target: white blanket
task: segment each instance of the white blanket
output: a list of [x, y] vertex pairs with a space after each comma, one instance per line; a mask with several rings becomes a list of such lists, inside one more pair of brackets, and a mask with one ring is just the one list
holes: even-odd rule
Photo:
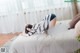
[[10, 53], [65, 53], [72, 52], [79, 48], [80, 48], [80, 42], [77, 41], [75, 37], [76, 36], [75, 33], [74, 29], [68, 30], [68, 22], [58, 22], [60, 23], [56, 24], [57, 25], [49, 30], [48, 31], [49, 35], [43, 34], [35, 34], [32, 36], [30, 36], [26, 37], [26, 34], [22, 35], [21, 33], [20, 36], [18, 36], [16, 40], [14, 40], [10, 49]]

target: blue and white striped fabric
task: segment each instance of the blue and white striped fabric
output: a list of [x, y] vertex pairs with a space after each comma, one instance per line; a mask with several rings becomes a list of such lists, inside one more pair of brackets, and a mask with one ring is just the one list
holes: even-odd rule
[[51, 15], [52, 15], [54, 14], [50, 14], [48, 15], [44, 18], [43, 19], [42, 21], [36, 24], [33, 25], [35, 26], [33, 26], [31, 31], [29, 32], [28, 33], [29, 37], [30, 36], [35, 33], [41, 33], [47, 30], [48, 30], [49, 26], [50, 18], [51, 20]]

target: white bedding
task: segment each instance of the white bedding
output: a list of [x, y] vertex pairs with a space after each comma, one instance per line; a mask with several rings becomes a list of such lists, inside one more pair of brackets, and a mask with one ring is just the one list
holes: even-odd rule
[[77, 41], [75, 37], [76, 36], [75, 33], [74, 29], [68, 30], [68, 26], [69, 28], [68, 23], [70, 21], [64, 21], [57, 23], [56, 26], [48, 30], [48, 34], [50, 35], [42, 34], [35, 34], [32, 36], [26, 37], [25, 35], [27, 34], [22, 35], [22, 34], [19, 35], [16, 40], [13, 41], [10, 51], [10, 53], [65, 53], [72, 52], [79, 48], [80, 48], [80, 42]]

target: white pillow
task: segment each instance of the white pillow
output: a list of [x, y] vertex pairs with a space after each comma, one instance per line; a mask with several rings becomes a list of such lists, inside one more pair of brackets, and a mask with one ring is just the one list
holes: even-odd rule
[[80, 22], [79, 20], [75, 26], [75, 31], [77, 35], [80, 35]]

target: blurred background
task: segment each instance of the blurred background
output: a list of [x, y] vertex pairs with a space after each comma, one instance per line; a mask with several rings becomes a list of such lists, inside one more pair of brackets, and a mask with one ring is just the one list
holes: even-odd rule
[[71, 0], [0, 0], [0, 33], [11, 33], [20, 32], [24, 31], [25, 24], [29, 23], [32, 24], [36, 23], [40, 21], [42, 21], [40, 20], [46, 16], [46, 15], [50, 13], [54, 13], [57, 17], [57, 20], [67, 20], [71, 19], [77, 14], [80, 12], [80, 1], [78, 0], [74, 0], [78, 2], [68, 2]]

